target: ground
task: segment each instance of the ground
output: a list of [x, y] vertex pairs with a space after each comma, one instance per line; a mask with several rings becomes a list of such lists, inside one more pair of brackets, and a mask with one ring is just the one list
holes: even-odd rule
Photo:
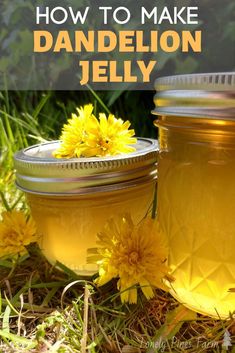
[[[121, 303], [115, 280], [100, 288], [96, 287], [91, 279], [80, 278], [59, 263], [57, 267], [52, 267], [43, 256], [37, 246], [33, 245], [28, 249], [29, 254], [14, 261], [0, 261], [1, 305], [0, 353], [27, 352], [55, 352], [62, 353], [77, 352], [128, 353], [149, 352], [235, 352], [229, 344], [235, 343], [235, 320], [231, 318], [225, 321], [216, 320], [194, 313], [178, 303], [170, 294], [160, 290], [156, 290], [155, 297], [148, 302], [141, 294], [136, 305], [129, 305]], [[229, 331], [229, 338], [223, 349], [225, 329]]]

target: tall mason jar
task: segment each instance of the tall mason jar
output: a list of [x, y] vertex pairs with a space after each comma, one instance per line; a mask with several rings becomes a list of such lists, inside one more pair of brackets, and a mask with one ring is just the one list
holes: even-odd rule
[[168, 262], [172, 270], [172, 274], [175, 278], [171, 291], [172, 295], [188, 307], [198, 312], [215, 317], [225, 318], [235, 311], [235, 293], [230, 290], [235, 287], [235, 72], [234, 73], [206, 74], [184, 75], [161, 78], [156, 81], [155, 109], [153, 113], [159, 115], [155, 124], [159, 129], [158, 194], [158, 213], [159, 221], [169, 245], [169, 255]]
[[97, 247], [97, 235], [103, 228], [107, 221], [121, 214], [129, 213], [133, 221], [137, 223], [143, 219], [151, 209], [156, 189], [157, 167], [156, 168], [158, 144], [156, 140], [138, 138], [136, 146], [136, 152], [112, 157], [92, 158], [57, 159], [52, 156], [53, 151], [59, 147], [59, 142], [51, 142], [33, 146], [19, 152], [15, 156], [16, 180], [17, 186], [26, 193], [33, 217], [35, 219], [40, 237], [40, 246], [47, 259], [54, 265], [57, 260], [80, 275], [92, 275], [98, 270], [96, 265], [87, 263], [88, 249]]

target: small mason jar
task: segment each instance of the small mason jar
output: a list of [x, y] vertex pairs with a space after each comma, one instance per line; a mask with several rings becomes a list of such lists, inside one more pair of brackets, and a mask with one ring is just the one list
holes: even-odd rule
[[171, 294], [188, 307], [198, 312], [215, 317], [225, 318], [235, 311], [235, 293], [230, 290], [235, 287], [235, 72], [234, 73], [206, 74], [184, 75], [161, 78], [156, 81], [155, 109], [153, 113], [158, 115], [155, 125], [159, 128], [158, 192], [158, 216], [160, 224], [169, 246], [169, 256], [168, 261], [175, 279], [172, 285]]
[[40, 246], [47, 259], [53, 264], [58, 261], [79, 274], [85, 276], [93, 275], [97, 270], [97, 265], [87, 264], [87, 249], [97, 247], [97, 234], [101, 231], [108, 220], [120, 214], [129, 213], [134, 222], [139, 222], [151, 211], [156, 187], [157, 169], [156, 165], [158, 145], [156, 140], [138, 138], [136, 146], [136, 152], [111, 157], [93, 158], [56, 159], [51, 155], [59, 146], [60, 141], [45, 143], [27, 148], [15, 154], [16, 182], [17, 186], [26, 193], [33, 217], [36, 223], [40, 239]]

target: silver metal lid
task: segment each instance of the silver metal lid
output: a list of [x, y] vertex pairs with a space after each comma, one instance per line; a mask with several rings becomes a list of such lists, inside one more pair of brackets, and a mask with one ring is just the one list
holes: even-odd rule
[[235, 72], [228, 73], [219, 73], [197, 74], [171, 76], [160, 78], [155, 81], [155, 88], [157, 92], [154, 98], [155, 108], [152, 114], [178, 116], [201, 117], [205, 117], [228, 120], [235, 119]]
[[59, 147], [60, 141], [56, 141], [35, 145], [20, 151], [14, 155], [14, 161], [16, 172], [16, 183], [19, 188], [29, 193], [43, 194], [59, 196], [64, 195], [84, 194], [123, 188], [133, 186], [151, 179], [156, 178], [156, 167], [158, 148], [157, 140], [142, 138], [138, 138], [135, 146], [136, 151], [132, 153], [102, 158], [95, 157], [91, 158], [57, 159], [53, 157], [52, 152]]

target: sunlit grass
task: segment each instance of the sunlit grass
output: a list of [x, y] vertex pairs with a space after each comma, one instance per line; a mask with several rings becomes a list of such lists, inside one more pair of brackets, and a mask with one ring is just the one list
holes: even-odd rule
[[[121, 303], [119, 295], [115, 289], [116, 285], [114, 281], [101, 288], [97, 288], [88, 280], [84, 280], [65, 268], [62, 272], [60, 266], [52, 268], [43, 257], [37, 247], [33, 245], [29, 249], [29, 255], [20, 258], [12, 273], [10, 260], [0, 262], [1, 284], [0, 317], [2, 324], [0, 331], [3, 352], [7, 352], [7, 346], [11, 347], [10, 352], [103, 352], [158, 352], [150, 349], [160, 344], [165, 347], [164, 352], [185, 352], [184, 345], [188, 346], [187, 352], [221, 352], [221, 345], [225, 328], [233, 332], [234, 328], [234, 320], [220, 321], [199, 315], [178, 304], [168, 293], [158, 290], [155, 298], [148, 302], [140, 295], [137, 305], [125, 305]], [[218, 342], [216, 348], [202, 349], [209, 342]], [[200, 342], [200, 350], [195, 349]], [[83, 349], [85, 340], [86, 350]]]
[[[51, 267], [43, 257], [36, 246], [30, 246], [29, 255], [19, 259], [12, 273], [9, 260], [5, 262], [0, 262], [1, 276], [1, 284], [0, 317], [2, 325], [0, 331], [1, 343], [5, 353], [10, 346], [9, 352], [100, 352], [104, 353], [113, 352], [156, 352], [162, 350], [150, 350], [157, 346], [165, 347], [163, 352], [185, 352], [184, 346], [188, 346], [187, 352], [220, 352], [225, 328], [233, 332], [234, 328], [234, 320], [220, 321], [199, 315], [178, 304], [168, 293], [158, 290], [155, 298], [148, 302], [140, 295], [137, 305], [125, 305], [121, 303], [119, 295], [115, 289], [116, 285], [114, 281], [101, 288], [96, 288], [90, 281], [80, 278], [69, 270]], [[217, 342], [217, 347], [208, 349], [202, 349], [209, 342]], [[200, 340], [200, 351], [196, 348]]]

